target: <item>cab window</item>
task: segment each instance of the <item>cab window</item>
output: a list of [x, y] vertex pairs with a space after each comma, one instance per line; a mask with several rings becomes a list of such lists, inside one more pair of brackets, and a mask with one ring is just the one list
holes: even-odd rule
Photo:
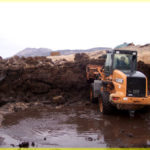
[[132, 55], [128, 54], [115, 54], [114, 57], [113, 69], [126, 70], [130, 70], [131, 68], [131, 63]]

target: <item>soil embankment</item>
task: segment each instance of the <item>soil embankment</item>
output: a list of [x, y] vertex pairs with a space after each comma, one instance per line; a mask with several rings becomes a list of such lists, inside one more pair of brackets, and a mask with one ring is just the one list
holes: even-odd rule
[[[37, 102], [56, 105], [73, 103], [74, 102], [83, 100], [87, 100], [89, 96], [89, 87], [86, 81], [86, 65], [90, 63], [91, 64], [104, 65], [104, 58], [100, 57], [96, 59], [92, 59], [86, 54], [76, 54], [73, 62], [66, 61], [65, 59], [58, 61], [54, 63], [51, 59], [44, 57], [38, 57], [20, 58], [16, 56], [9, 59], [0, 59], [0, 106], [1, 106], [7, 103], [30, 102]], [[150, 91], [150, 65], [144, 64], [141, 60], [138, 64], [138, 70], [144, 73], [148, 77], [148, 81], [149, 89]], [[17, 104], [20, 105], [22, 104]]]
[[138, 63], [138, 70], [145, 74], [148, 80], [148, 89], [150, 95], [150, 64], [145, 64], [144, 62], [140, 61]]
[[[31, 102], [36, 101], [45, 102], [52, 104], [56, 104], [71, 103], [75, 101], [88, 99], [89, 91], [85, 76], [85, 69], [87, 64], [93, 64], [104, 65], [104, 58], [101, 57], [97, 59], [90, 59], [88, 55], [84, 54], [76, 54], [75, 57], [74, 62], [69, 62], [65, 60], [65, 59], [59, 62], [55, 63], [50, 59], [45, 57], [35, 57], [23, 58], [15, 57], [8, 59], [1, 59], [0, 62], [0, 105], [10, 102]], [[144, 64], [141, 60], [138, 64], [138, 70], [144, 73], [148, 78], [148, 82], [150, 79], [150, 65]], [[149, 83], [149, 91], [150, 89], [150, 81]]]
[[91, 59], [85, 54], [76, 54], [74, 62], [68, 62], [64, 60], [61, 62], [53, 63], [52, 60], [45, 57], [35, 57], [23, 58], [15, 57], [5, 60], [1, 59], [0, 62], [0, 100], [1, 98], [0, 104], [2, 105], [8, 102], [24, 102], [41, 101], [53, 104], [62, 104], [67, 102], [70, 103], [74, 101], [88, 98], [88, 92], [89, 92], [85, 76], [85, 68], [88, 63], [98, 64], [103, 65], [104, 61], [103, 59]]

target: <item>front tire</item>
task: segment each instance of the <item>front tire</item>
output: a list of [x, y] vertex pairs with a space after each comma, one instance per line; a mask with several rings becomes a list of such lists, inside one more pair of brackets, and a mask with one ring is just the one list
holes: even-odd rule
[[114, 106], [109, 102], [109, 95], [111, 95], [107, 92], [102, 92], [100, 96], [99, 97], [99, 109], [101, 113], [106, 114], [112, 114], [114, 110]]

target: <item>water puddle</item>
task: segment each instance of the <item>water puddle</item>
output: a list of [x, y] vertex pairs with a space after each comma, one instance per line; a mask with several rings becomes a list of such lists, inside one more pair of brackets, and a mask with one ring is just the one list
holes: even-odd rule
[[48, 107], [38, 108], [28, 109], [24, 111], [11, 114], [5, 116], [5, 120], [2, 122], [2, 126], [0, 129], [0, 147], [18, 147], [19, 143], [24, 142], [29, 142], [30, 146], [41, 147], [149, 147], [150, 143], [150, 112], [144, 113], [137, 113], [132, 119], [127, 112], [113, 115], [109, 116], [105, 116], [99, 113], [95, 104], [91, 106], [84, 107], [74, 106], [69, 106], [59, 109], [55, 109]]

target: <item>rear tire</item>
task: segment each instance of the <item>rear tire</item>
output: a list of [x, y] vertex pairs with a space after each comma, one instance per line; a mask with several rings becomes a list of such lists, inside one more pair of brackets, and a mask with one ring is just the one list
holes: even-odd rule
[[113, 105], [109, 102], [109, 95], [111, 95], [107, 92], [105, 92], [101, 93], [101, 95], [99, 97], [99, 109], [101, 113], [106, 114], [112, 114], [115, 109]]
[[88, 81], [87, 79], [87, 83], [93, 83], [94, 81], [95, 80], [91, 78], [90, 77]]
[[98, 98], [94, 98], [94, 89], [93, 84], [91, 84], [90, 89], [90, 100], [92, 103], [96, 103], [98, 100]]

